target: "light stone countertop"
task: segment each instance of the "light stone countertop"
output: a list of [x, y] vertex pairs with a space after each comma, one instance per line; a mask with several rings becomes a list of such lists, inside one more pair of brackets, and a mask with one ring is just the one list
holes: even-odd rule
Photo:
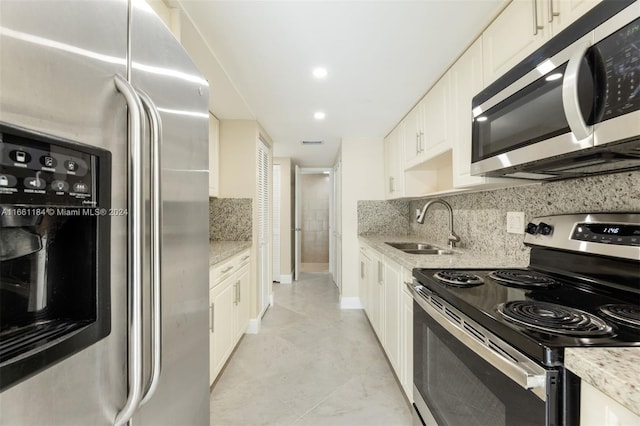
[[251, 247], [252, 243], [251, 241], [216, 241], [210, 240], [209, 253], [209, 260], [210, 266], [220, 262]]
[[523, 268], [529, 265], [526, 263], [519, 263], [511, 259], [500, 258], [467, 250], [457, 248], [453, 249], [454, 254], [448, 255], [430, 255], [408, 254], [401, 251], [384, 243], [387, 242], [418, 242], [427, 243], [439, 248], [446, 249], [448, 247], [437, 244], [434, 244], [419, 237], [411, 236], [381, 236], [361, 235], [358, 239], [390, 259], [410, 270], [417, 267], [428, 268]]
[[566, 348], [565, 353], [565, 366], [571, 371], [582, 379], [630, 410], [640, 416], [640, 346], [631, 348]]

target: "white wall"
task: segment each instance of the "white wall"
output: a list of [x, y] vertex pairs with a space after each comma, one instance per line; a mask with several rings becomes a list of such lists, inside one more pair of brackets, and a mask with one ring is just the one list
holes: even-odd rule
[[293, 273], [292, 256], [292, 231], [293, 227], [292, 218], [292, 163], [290, 158], [277, 157], [273, 159], [273, 163], [280, 165], [280, 200], [281, 204], [280, 209], [280, 264], [281, 280], [291, 279]]
[[383, 139], [353, 138], [343, 138], [341, 146], [342, 176], [342, 194], [341, 198], [342, 206], [342, 298], [359, 298], [358, 284], [359, 276], [358, 258], [359, 248], [357, 221], [357, 200], [384, 200], [384, 173], [380, 172], [384, 170]]

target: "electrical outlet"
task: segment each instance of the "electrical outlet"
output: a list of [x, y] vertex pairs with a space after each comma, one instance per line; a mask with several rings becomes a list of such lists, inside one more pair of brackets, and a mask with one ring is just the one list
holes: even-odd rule
[[520, 234], [524, 234], [524, 212], [507, 212], [507, 222], [506, 231], [509, 233]]

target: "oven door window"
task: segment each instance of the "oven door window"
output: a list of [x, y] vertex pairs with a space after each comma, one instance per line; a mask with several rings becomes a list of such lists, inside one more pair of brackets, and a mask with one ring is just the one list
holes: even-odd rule
[[437, 422], [439, 426], [456, 425], [490, 425], [494, 426], [507, 425], [544, 425], [546, 413], [545, 403], [530, 391], [525, 390], [468, 348], [439, 325], [418, 305], [414, 305], [414, 384]]
[[[474, 119], [473, 124], [472, 161], [475, 162], [531, 144], [570, 132], [563, 105], [562, 92], [566, 63], [547, 74], [486, 111]], [[586, 58], [581, 67], [578, 80], [581, 109], [585, 120], [592, 121], [592, 116], [594, 101], [594, 87], [591, 68]]]

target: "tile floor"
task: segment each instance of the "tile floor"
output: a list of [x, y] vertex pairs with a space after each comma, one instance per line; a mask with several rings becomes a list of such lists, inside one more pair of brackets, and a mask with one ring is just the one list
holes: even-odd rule
[[275, 305], [270, 308], [263, 319], [261, 332], [256, 335], [245, 335], [213, 388], [211, 396], [211, 424], [220, 426], [235, 425], [369, 425], [400, 426], [412, 424], [410, 409], [363, 312], [359, 310], [340, 310], [337, 290], [328, 274], [314, 273], [302, 273], [300, 281], [293, 284], [274, 284]]

